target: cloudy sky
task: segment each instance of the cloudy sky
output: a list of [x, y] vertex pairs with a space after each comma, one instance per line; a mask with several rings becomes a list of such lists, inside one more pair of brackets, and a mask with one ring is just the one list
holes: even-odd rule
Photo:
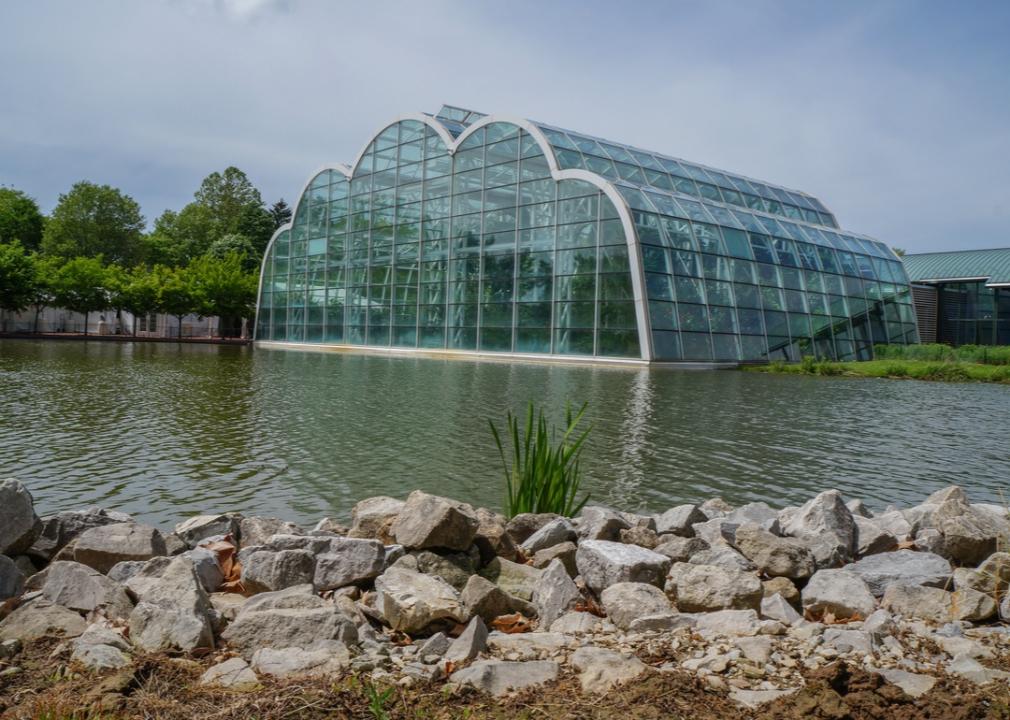
[[524, 116], [813, 192], [835, 211], [842, 225], [912, 251], [1010, 245], [1010, 3], [885, 1], [841, 3], [761, 0], [729, 2], [451, 2], [439, 0], [343, 3], [332, 0], [0, 0], [0, 184], [25, 189], [48, 211], [73, 182], [84, 179], [116, 185], [139, 200], [150, 222], [165, 209], [185, 205], [205, 174], [234, 164], [246, 171], [269, 203], [282, 196], [291, 202], [310, 172], [325, 162], [351, 161], [377, 128], [404, 111], [435, 111], [442, 103]]

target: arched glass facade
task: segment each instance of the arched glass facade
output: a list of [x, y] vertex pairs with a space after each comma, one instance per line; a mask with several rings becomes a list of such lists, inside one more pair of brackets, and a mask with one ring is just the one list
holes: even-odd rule
[[708, 362], [799, 358], [804, 355], [841, 359], [870, 357], [873, 344], [917, 342], [908, 281], [900, 260], [880, 242], [838, 230], [834, 216], [815, 198], [659, 155], [524, 121], [509, 122], [446, 106], [437, 115], [398, 120], [375, 135], [353, 167], [327, 168], [311, 179], [297, 205], [292, 223], [277, 232], [264, 258], [256, 330], [257, 341], [672, 361]]

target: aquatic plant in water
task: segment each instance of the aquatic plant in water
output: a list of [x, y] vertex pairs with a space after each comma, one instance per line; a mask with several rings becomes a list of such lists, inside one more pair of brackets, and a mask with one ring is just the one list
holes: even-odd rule
[[579, 512], [589, 498], [588, 494], [577, 500], [580, 482], [580, 456], [584, 443], [592, 428], [587, 428], [580, 433], [577, 429], [587, 408], [585, 403], [574, 415], [570, 405], [566, 406], [564, 431], [559, 434], [557, 428], [549, 424], [542, 409], [537, 410], [531, 401], [527, 408], [525, 422], [511, 412], [507, 413], [505, 434], [511, 446], [507, 457], [501, 434], [490, 419], [489, 424], [502, 461], [506, 484], [505, 513], [509, 518], [524, 512], [539, 513], [550, 512], [569, 517]]

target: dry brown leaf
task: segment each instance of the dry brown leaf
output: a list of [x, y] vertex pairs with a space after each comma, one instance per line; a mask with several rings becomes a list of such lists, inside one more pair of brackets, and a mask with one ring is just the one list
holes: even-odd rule
[[532, 628], [528, 619], [519, 612], [508, 615], [503, 615], [496, 618], [490, 623], [494, 629], [507, 634], [513, 634], [530, 632]]

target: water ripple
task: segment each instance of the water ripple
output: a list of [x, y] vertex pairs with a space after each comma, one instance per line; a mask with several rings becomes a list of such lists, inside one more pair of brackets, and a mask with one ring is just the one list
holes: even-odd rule
[[401, 496], [418, 487], [492, 507], [501, 506], [501, 469], [486, 423], [534, 399], [561, 414], [565, 403], [589, 402], [588, 420], [594, 426], [584, 458], [585, 484], [596, 500], [631, 509], [659, 511], [677, 503], [719, 495], [731, 502], [762, 500], [778, 506], [800, 502], [822, 489], [833, 486], [876, 507], [917, 502], [934, 489], [956, 481], [978, 501], [999, 502], [1010, 466], [1002, 419], [1010, 408], [1010, 387], [772, 376], [730, 372], [699, 372], [459, 361], [259, 350], [228, 347], [20, 341], [0, 341], [0, 474], [27, 481], [43, 512], [96, 504], [129, 512], [163, 526], [187, 514], [216, 509], [275, 515], [311, 525], [325, 514], [346, 519], [358, 498], [381, 493]]

